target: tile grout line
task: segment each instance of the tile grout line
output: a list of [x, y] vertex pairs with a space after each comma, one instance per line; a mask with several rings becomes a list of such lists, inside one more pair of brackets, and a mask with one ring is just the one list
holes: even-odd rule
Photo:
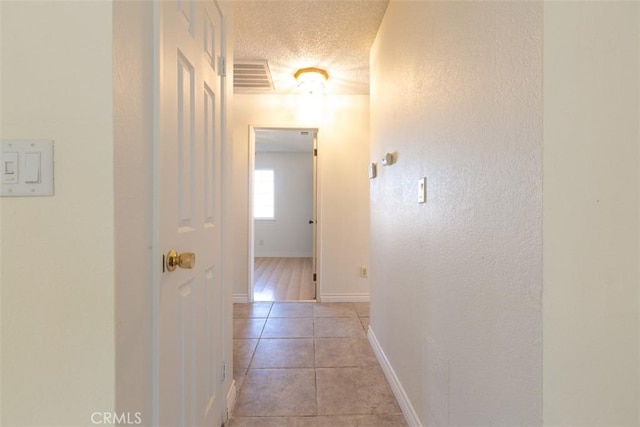
[[269, 318], [270, 313], [273, 308], [273, 303], [271, 303], [265, 319], [265, 323], [264, 323], [255, 346], [250, 359], [248, 365], [245, 375], [246, 376], [248, 376], [249, 372], [249, 370], [253, 368], [252, 367], [253, 361], [257, 352], [258, 347], [262, 338], [263, 333]]

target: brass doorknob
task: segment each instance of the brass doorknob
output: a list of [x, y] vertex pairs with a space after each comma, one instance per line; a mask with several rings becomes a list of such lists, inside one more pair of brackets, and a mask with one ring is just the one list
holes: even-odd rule
[[188, 269], [192, 269], [195, 265], [195, 254], [191, 252], [185, 252], [179, 255], [175, 250], [171, 249], [168, 253], [166, 257], [166, 266], [168, 271], [174, 271], [178, 267]]

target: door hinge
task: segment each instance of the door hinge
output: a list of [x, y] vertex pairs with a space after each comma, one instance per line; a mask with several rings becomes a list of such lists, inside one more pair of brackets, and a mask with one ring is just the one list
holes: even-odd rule
[[315, 273], [313, 273], [313, 280], [314, 282], [317, 281], [317, 274]]
[[226, 362], [223, 362], [222, 365], [222, 369], [221, 382], [224, 382], [226, 379]]
[[316, 148], [314, 148], [314, 156], [317, 156], [318, 154], [318, 149]]
[[222, 56], [220, 56], [219, 59], [219, 76], [222, 77], [226, 77], [226, 58]]

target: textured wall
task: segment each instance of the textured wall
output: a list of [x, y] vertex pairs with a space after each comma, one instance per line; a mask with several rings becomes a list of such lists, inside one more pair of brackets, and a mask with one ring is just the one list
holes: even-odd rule
[[233, 183], [235, 222], [234, 236], [236, 245], [235, 252], [236, 265], [234, 296], [247, 296], [248, 282], [247, 258], [248, 254], [248, 167], [249, 125], [260, 127], [279, 127], [318, 128], [319, 161], [319, 206], [321, 218], [319, 229], [321, 242], [319, 271], [323, 294], [347, 298], [355, 296], [369, 296], [368, 279], [359, 278], [359, 267], [369, 262], [369, 202], [367, 168], [369, 145], [369, 125], [368, 96], [356, 95], [319, 97], [314, 99], [297, 95], [236, 95], [234, 99], [234, 176]]
[[313, 252], [312, 233], [312, 226], [307, 222], [312, 219], [313, 185], [313, 164], [311, 151], [304, 153], [278, 152], [257, 152], [255, 158], [255, 169], [273, 169], [275, 177], [275, 220], [256, 220], [254, 227], [254, 257], [311, 257]]
[[89, 426], [91, 411], [113, 411], [115, 394], [114, 309], [114, 250], [112, 54], [112, 3], [63, 1], [21, 2], [0, 3], [2, 39], [1, 60], [2, 109], [1, 138], [50, 138], [55, 140], [55, 197], [2, 198], [0, 212], [3, 222], [1, 271], [2, 283], [2, 425], [11, 426]]
[[[384, 152], [396, 152], [397, 164], [382, 169], [371, 185], [371, 326], [423, 425], [490, 425], [495, 426], [540, 425], [542, 413], [541, 387], [542, 189], [542, 3], [526, 2], [390, 2], [372, 51], [371, 126], [373, 160], [380, 159]], [[428, 182], [428, 203], [417, 204], [417, 180], [426, 175]]]
[[638, 402], [639, 355], [638, 351], [639, 234], [640, 216], [639, 196], [640, 42], [640, 3], [634, 2], [550, 2], [544, 9], [544, 342], [544, 425], [615, 426], [640, 426]]

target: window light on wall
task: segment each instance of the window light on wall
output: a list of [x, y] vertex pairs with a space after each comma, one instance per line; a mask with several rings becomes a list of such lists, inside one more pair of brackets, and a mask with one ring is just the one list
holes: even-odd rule
[[253, 190], [253, 201], [254, 219], [275, 219], [275, 200], [274, 177], [274, 169], [257, 169], [254, 171]]

